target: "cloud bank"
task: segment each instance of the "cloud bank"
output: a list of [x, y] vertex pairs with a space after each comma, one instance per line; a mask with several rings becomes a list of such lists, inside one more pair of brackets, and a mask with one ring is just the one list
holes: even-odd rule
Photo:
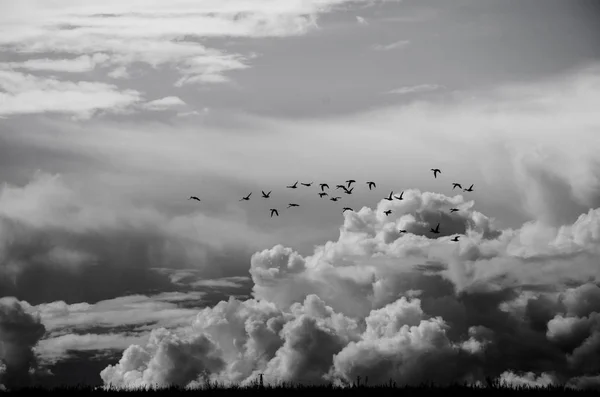
[[372, 3], [376, 0], [320, 0], [279, 2], [271, 0], [202, 1], [178, 0], [166, 3], [156, 0], [145, 1], [142, 8], [136, 0], [98, 2], [90, 0], [75, 2], [64, 0], [53, 2], [27, 0], [14, 4], [3, 2], [0, 6], [0, 51], [31, 57], [23, 61], [2, 63], [0, 68], [5, 69], [0, 76], [0, 88], [6, 90], [6, 81], [16, 81], [18, 89], [0, 94], [0, 116], [36, 113], [65, 113], [85, 118], [91, 116], [95, 110], [119, 110], [140, 100], [141, 93], [130, 90], [119, 90], [106, 83], [86, 81], [67, 81], [24, 74], [18, 70], [42, 72], [83, 73], [100, 69], [105, 76], [114, 79], [128, 79], [131, 69], [140, 70], [140, 65], [155, 69], [164, 68], [176, 74], [175, 87], [191, 84], [210, 84], [231, 82], [227, 72], [249, 68], [254, 54], [229, 53], [224, 50], [208, 46], [202, 40], [222, 37], [257, 38], [298, 36], [318, 28], [317, 20], [320, 15], [355, 3]]
[[28, 304], [11, 297], [2, 297], [0, 301], [0, 391], [4, 388], [10, 388], [29, 384], [36, 369], [37, 363], [33, 348], [45, 333], [45, 327], [41, 322], [39, 316], [28, 310]]
[[[597, 266], [600, 256], [600, 208], [583, 213], [573, 224], [555, 227], [536, 220], [515, 229], [498, 230], [490, 218], [473, 209], [474, 202], [463, 195], [449, 196], [414, 189], [406, 190], [402, 201], [382, 201], [373, 209], [364, 206], [357, 212], [345, 212], [338, 239], [316, 247], [312, 256], [302, 256], [281, 244], [252, 255], [250, 271], [253, 282], [253, 299], [242, 301], [233, 298], [201, 311], [188, 328], [173, 333], [163, 328], [154, 330], [147, 345], [130, 345], [117, 365], [107, 367], [100, 375], [106, 384], [125, 387], [174, 384], [195, 387], [204, 379], [248, 383], [262, 372], [267, 382], [293, 381], [313, 383], [335, 382], [340, 385], [368, 375], [370, 384], [393, 380], [400, 384], [418, 384], [425, 380], [443, 384], [458, 382], [483, 383], [486, 376], [497, 377], [509, 384], [566, 384], [576, 387], [599, 387], [600, 363], [595, 355], [600, 337], [600, 275]], [[441, 235], [430, 235], [429, 228], [441, 221]], [[458, 243], [449, 240], [455, 233], [462, 236]], [[447, 211], [455, 206], [462, 210], [451, 214]], [[388, 209], [393, 211], [388, 218], [382, 212]]]

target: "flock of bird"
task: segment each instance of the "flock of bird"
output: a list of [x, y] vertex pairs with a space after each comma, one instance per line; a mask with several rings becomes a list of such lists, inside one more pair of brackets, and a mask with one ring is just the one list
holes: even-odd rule
[[[335, 185], [336, 190], [341, 189], [346, 195], [351, 195], [353, 190], [352, 184], [356, 183], [356, 180], [350, 179], [345, 181], [346, 185], [342, 184]], [[403, 200], [404, 191], [403, 190], [398, 197], [392, 190], [389, 195], [383, 199], [390, 201], [397, 200]], [[317, 194], [322, 198], [329, 195], [329, 193], [325, 192], [325, 188], [330, 189], [329, 185], [326, 183], [320, 183], [319, 185], [321, 191]], [[459, 188], [466, 192], [473, 192], [473, 184], [465, 190], [460, 183], [452, 183], [453, 187], [452, 190]], [[275, 216], [279, 216], [279, 210], [271, 207], [270, 212], [271, 217]], [[371, 181], [367, 181], [366, 184], [370, 190], [377, 187], [375, 182]], [[261, 191], [263, 199], [269, 199], [272, 191], [267, 192]], [[435, 228], [431, 228], [430, 232], [436, 234], [440, 233], [439, 229], [440, 225], [439, 222]], [[437, 180], [437, 174], [441, 174], [441, 170], [437, 168], [432, 168], [433, 175]], [[249, 201], [252, 194], [252, 191], [246, 196], [242, 197], [239, 201]], [[297, 189], [299, 181], [297, 181], [293, 184], [285, 187], [289, 189]], [[329, 200], [336, 202], [342, 198], [341, 196], [330, 196]], [[200, 202], [202, 200], [196, 196], [190, 196], [188, 200], [195, 200]], [[299, 204], [293, 203], [289, 203], [287, 209], [294, 207], [299, 207]], [[342, 213], [349, 211], [355, 211], [350, 207], [343, 207]], [[383, 212], [386, 216], [390, 215], [393, 211], [389, 209]], [[308, 183], [299, 183], [306, 187], [311, 187], [313, 182]], [[451, 208], [450, 213], [461, 211], [457, 208]], [[455, 236], [451, 241], [458, 241], [459, 236]], [[399, 230], [400, 233], [406, 233], [406, 230]]]

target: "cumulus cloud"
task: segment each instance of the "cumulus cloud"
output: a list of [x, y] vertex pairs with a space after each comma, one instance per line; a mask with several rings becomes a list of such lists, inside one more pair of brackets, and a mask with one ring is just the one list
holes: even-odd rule
[[[600, 273], [596, 270], [600, 255], [600, 208], [583, 213], [573, 224], [557, 228], [540, 221], [525, 223], [522, 228], [499, 230], [492, 219], [474, 209], [474, 202], [461, 195], [451, 196], [407, 188], [402, 201], [381, 200], [375, 208], [364, 207], [356, 212], [345, 212], [338, 239], [316, 247], [313, 254], [305, 257], [281, 245], [253, 254], [250, 271], [254, 285], [252, 299], [242, 301], [233, 298], [201, 311], [183, 337], [168, 333], [162, 348], [130, 346], [117, 365], [107, 367], [101, 375], [106, 385], [143, 386], [160, 378], [162, 386], [171, 383], [193, 387], [204, 379], [248, 383], [262, 372], [267, 382], [292, 381], [311, 383], [346, 383], [367, 375], [372, 384], [393, 380], [400, 384], [469, 382], [482, 383], [488, 375], [510, 385], [566, 384], [586, 388], [594, 386], [600, 366], [597, 356], [600, 304]], [[179, 346], [200, 344], [205, 355], [199, 358], [196, 352], [182, 354]], [[431, 235], [428, 228], [440, 221], [442, 234]], [[169, 380], [171, 375], [180, 361], [183, 376]], [[459, 242], [449, 241], [453, 234], [463, 235]], [[462, 208], [458, 213], [448, 214], [451, 207]], [[393, 211], [389, 218], [382, 213], [387, 208]], [[157, 335], [167, 335], [164, 330], [156, 330]], [[401, 227], [409, 233], [398, 233]]]
[[2, 297], [0, 301], [0, 385], [9, 388], [25, 386], [32, 381], [31, 375], [37, 364], [33, 349], [45, 332], [45, 328], [37, 315], [27, 310], [28, 304], [11, 297]]

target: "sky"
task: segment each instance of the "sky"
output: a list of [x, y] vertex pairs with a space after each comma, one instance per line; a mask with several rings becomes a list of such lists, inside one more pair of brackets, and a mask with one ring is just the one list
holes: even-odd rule
[[[477, 385], [489, 375], [515, 385], [565, 384], [579, 388], [600, 388], [600, 157], [600, 44], [599, 6], [592, 0], [169, 0], [0, 0], [0, 386], [10, 389], [29, 385], [200, 386], [206, 379], [246, 385], [263, 372], [265, 382], [347, 383], [359, 375], [373, 383], [395, 381], [399, 384], [469, 382]], [[334, 187], [355, 179], [352, 195]], [[385, 200], [391, 190], [404, 199]], [[321, 182], [329, 196], [318, 197]], [[429, 231], [440, 223], [440, 234]], [[298, 189], [285, 188], [299, 180]]]

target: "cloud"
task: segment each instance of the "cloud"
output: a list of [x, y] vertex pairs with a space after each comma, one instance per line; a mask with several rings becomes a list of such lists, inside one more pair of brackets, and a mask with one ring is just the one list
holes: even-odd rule
[[143, 104], [143, 108], [150, 110], [160, 111], [179, 107], [187, 105], [186, 103], [178, 97], [174, 96], [166, 97], [147, 102]]
[[[175, 88], [190, 84], [210, 84], [231, 82], [228, 72], [249, 68], [254, 54], [230, 53], [224, 50], [207, 46], [201, 41], [207, 38], [232, 37], [255, 38], [299, 36], [317, 28], [317, 20], [320, 15], [347, 4], [369, 3], [375, 0], [313, 0], [302, 2], [294, 1], [280, 4], [271, 0], [252, 1], [236, 0], [224, 4], [214, 1], [199, 3], [189, 0], [176, 0], [167, 5], [157, 0], [147, 1], [141, 11], [136, 1], [128, 0], [121, 2], [107, 1], [100, 4], [88, 0], [76, 3], [66, 0], [50, 3], [38, 0], [27, 0], [17, 6], [5, 4], [0, 5], [0, 49], [8, 53], [34, 57], [21, 62], [8, 62], [3, 66], [10, 69], [0, 79], [11, 73], [11, 79], [35, 79], [19, 74], [16, 69], [25, 69], [38, 71], [89, 72], [100, 66], [113, 69], [106, 73], [112, 80], [129, 78], [131, 66], [146, 64], [154, 69], [165, 66], [179, 76], [174, 83]], [[138, 100], [141, 95], [131, 90], [117, 91], [115, 87], [99, 82], [86, 82], [58, 81], [52, 77], [37, 77], [37, 81], [62, 86], [62, 98], [55, 92], [29, 92], [22, 90], [0, 96], [1, 117], [8, 115], [53, 112], [74, 113], [88, 118], [98, 109], [120, 109]], [[41, 59], [34, 56], [41, 53], [50, 53], [54, 57]], [[57, 58], [59, 54], [70, 58]]]
[[[404, 48], [410, 44], [410, 40], [401, 40], [387, 44], [377, 44], [372, 46], [373, 49], [377, 51], [387, 51], [400, 48]], [[419, 86], [422, 87], [424, 86]]]
[[96, 66], [105, 62], [110, 58], [106, 53], [95, 53], [91, 55], [84, 55], [70, 59], [50, 59], [46, 58], [42, 59], [32, 59], [21, 62], [7, 62], [0, 65], [1, 68], [5, 69], [9, 68], [20, 69], [26, 69], [32, 71], [47, 71], [71, 73], [78, 73], [89, 72], [95, 69]]
[[36, 344], [45, 333], [45, 328], [39, 317], [27, 310], [28, 304], [11, 297], [2, 297], [0, 303], [0, 384], [9, 389], [29, 385], [32, 379], [31, 375], [36, 368], [37, 364], [33, 349]]
[[[51, 175], [39, 172], [26, 186], [4, 185], [0, 190], [0, 264], [0, 290], [2, 295], [28, 296], [35, 301], [61, 299], [97, 300], [108, 299], [132, 289], [174, 287], [167, 279], [149, 269], [171, 263], [177, 266], [199, 270], [198, 277], [209, 279], [240, 274], [247, 257], [256, 247], [270, 240], [265, 234], [256, 231], [250, 232], [236, 216], [227, 215], [223, 218], [205, 215], [199, 212], [172, 217], [150, 206], [136, 206], [125, 197], [87, 192], [60, 175]], [[33, 287], [43, 280], [45, 288]]]
[[435, 91], [444, 87], [436, 84], [420, 84], [422, 85], [406, 86], [402, 87], [388, 91], [387, 93], [390, 94], [406, 95], [408, 94], [428, 92]]
[[[66, 358], [74, 351], [93, 351], [122, 350], [134, 343], [147, 342], [151, 330], [158, 327], [173, 329], [189, 325], [193, 316], [197, 312], [196, 308], [203, 305], [203, 292], [196, 291], [184, 293], [179, 292], [163, 293], [151, 296], [139, 295], [130, 295], [89, 304], [84, 302], [71, 304], [59, 301], [32, 306], [31, 310], [37, 312], [46, 328], [47, 334], [36, 346], [36, 354], [47, 365]], [[184, 303], [188, 307], [181, 307]]]
[[73, 82], [35, 76], [7, 70], [0, 70], [0, 88], [6, 92], [0, 92], [0, 116], [7, 115], [41, 113], [45, 112], [69, 114], [81, 118], [88, 118], [100, 111], [110, 111], [115, 112], [122, 111], [130, 105], [135, 103], [141, 99], [141, 94], [134, 90], [119, 90], [116, 86], [102, 83], [85, 81]]
[[356, 16], [356, 18], [357, 22], [361, 25], [368, 25], [368, 21], [363, 17], [359, 16]]
[[[371, 383], [393, 381], [410, 384], [431, 381], [441, 384], [457, 382], [483, 383], [488, 375], [512, 385], [574, 384], [584, 388], [595, 383], [588, 375], [600, 373], [600, 364], [594, 354], [599, 339], [600, 281], [596, 267], [600, 257], [600, 207], [584, 213], [572, 224], [557, 228], [540, 221], [527, 222], [521, 228], [497, 230], [493, 220], [473, 209], [475, 203], [458, 194], [454, 197], [407, 188], [402, 201], [380, 201], [374, 210], [366, 206], [356, 212], [345, 212], [338, 239], [316, 247], [313, 254], [305, 257], [281, 245], [254, 254], [250, 270], [254, 286], [252, 299], [241, 301], [233, 298], [201, 311], [183, 337], [157, 330], [157, 334], [166, 335], [164, 348], [131, 346], [116, 366], [108, 366], [101, 375], [105, 383], [124, 387], [148, 385], [161, 374], [174, 372], [179, 362], [185, 375], [171, 382], [192, 388], [205, 377], [218, 381], [247, 383], [263, 372], [266, 382], [293, 381], [320, 383], [331, 381], [342, 384], [353, 381], [357, 375], [368, 376]], [[207, 356], [182, 355], [179, 346], [201, 339]], [[428, 228], [439, 221], [442, 225], [440, 236], [429, 235]], [[458, 244], [449, 240], [454, 233], [463, 235]], [[450, 216], [447, 209], [456, 206], [462, 210]], [[163, 367], [156, 364], [163, 361], [175, 364]], [[392, 216], [383, 215], [384, 209], [392, 209]], [[408, 229], [408, 234], [397, 233], [399, 228]], [[165, 376], [159, 385], [169, 384]]]

